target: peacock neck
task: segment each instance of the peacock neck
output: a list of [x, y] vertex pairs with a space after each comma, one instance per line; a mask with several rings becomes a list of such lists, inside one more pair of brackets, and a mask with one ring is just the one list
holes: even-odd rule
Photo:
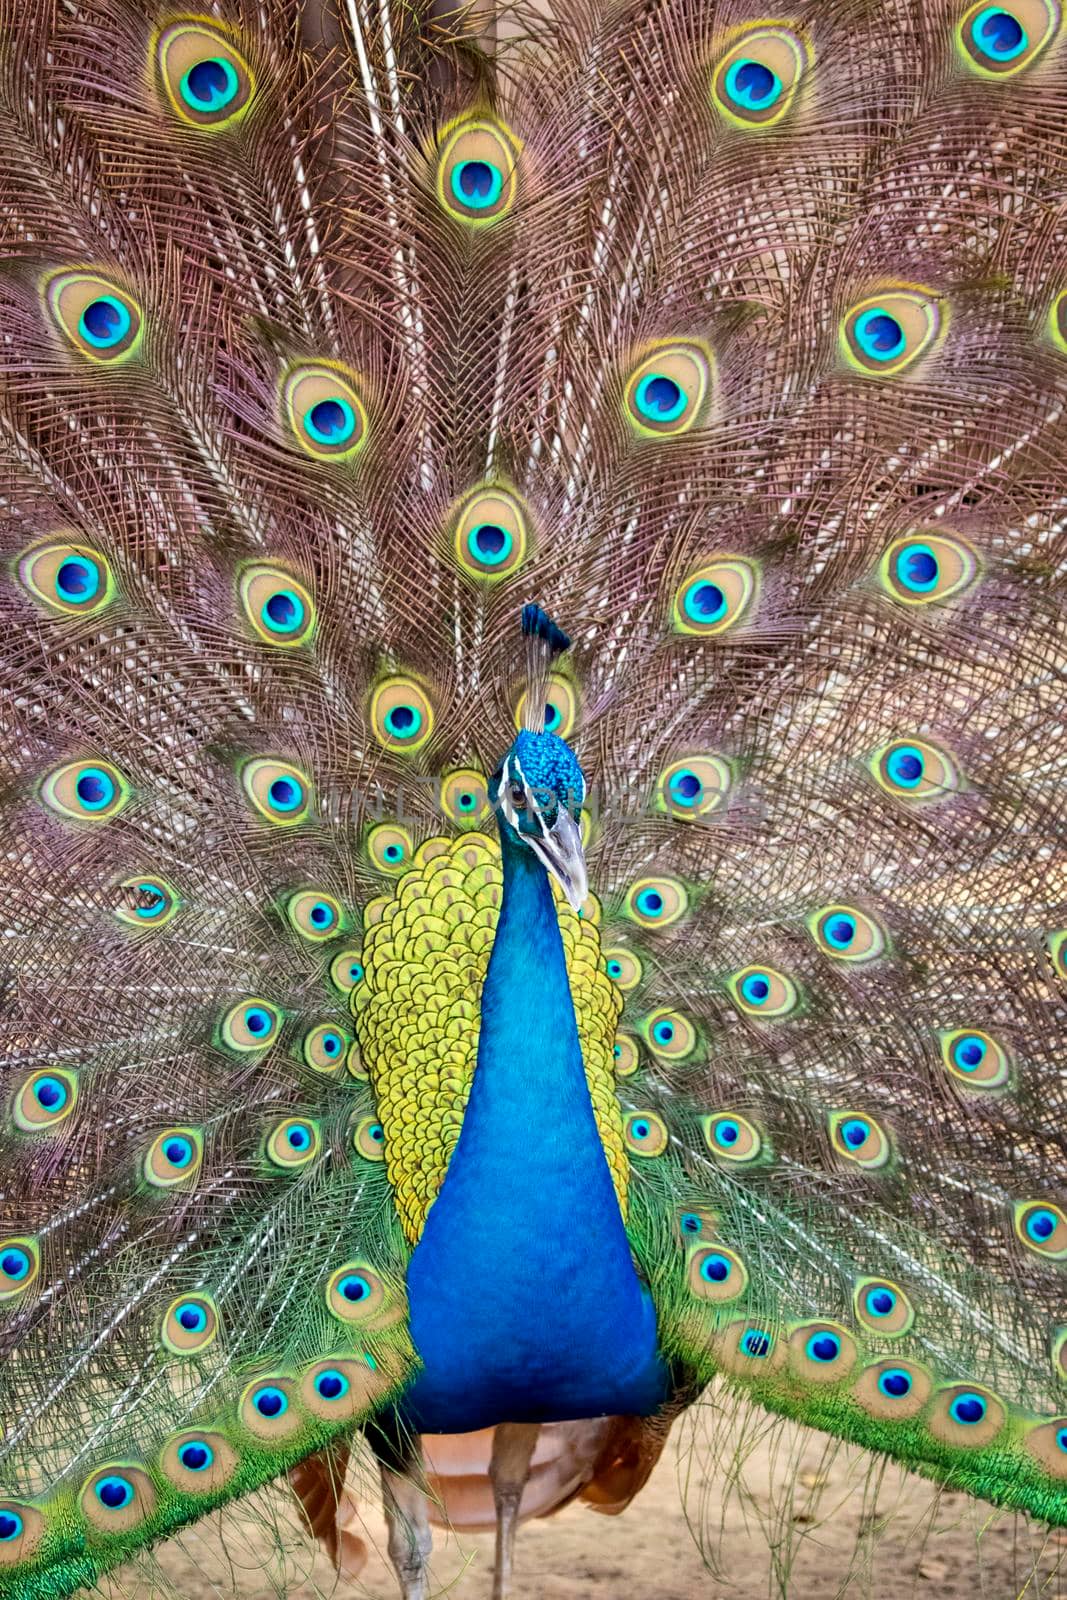
[[556, 909], [546, 872], [532, 853], [505, 834], [502, 840], [504, 887], [500, 917], [482, 995], [477, 1066], [460, 1136], [445, 1178], [408, 1268], [412, 1336], [425, 1365], [402, 1409], [424, 1431], [463, 1431], [503, 1420], [542, 1420], [655, 1410], [665, 1389], [651, 1302], [637, 1276], [590, 1101]]

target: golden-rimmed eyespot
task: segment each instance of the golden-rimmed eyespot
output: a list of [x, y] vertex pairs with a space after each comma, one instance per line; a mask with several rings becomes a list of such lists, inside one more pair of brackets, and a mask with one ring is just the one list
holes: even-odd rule
[[711, 81], [711, 98], [717, 109], [732, 126], [749, 131], [769, 128], [780, 122], [790, 111], [803, 76], [810, 63], [810, 53], [800, 36], [784, 26], [759, 25], [748, 29], [733, 42], [714, 68]]
[[744, 1293], [748, 1285], [748, 1274], [741, 1258], [733, 1251], [717, 1243], [713, 1245], [701, 1245], [691, 1253], [687, 1270], [687, 1280], [690, 1291], [697, 1298], [714, 1302], [723, 1302], [735, 1299]]
[[[578, 693], [574, 685], [561, 674], [555, 673], [550, 675], [546, 687], [546, 697], [543, 711], [544, 731], [555, 734], [564, 739], [569, 739], [575, 728], [580, 708]], [[525, 689], [517, 701], [514, 714], [515, 726], [520, 729], [524, 726], [526, 695]]]
[[345, 1061], [353, 1042], [352, 1037], [332, 1023], [321, 1023], [310, 1030], [303, 1039], [302, 1052], [306, 1064], [316, 1071], [330, 1073], [337, 1071]]
[[365, 446], [368, 435], [367, 411], [359, 390], [359, 377], [340, 362], [316, 361], [295, 365], [284, 375], [281, 393], [283, 414], [296, 441], [306, 454], [319, 461], [346, 461], [354, 459]]
[[929, 530], [924, 530], [894, 540], [887, 549], [877, 570], [882, 589], [892, 599], [904, 605], [922, 607], [945, 602], [957, 596], [975, 582], [980, 570], [977, 552], [958, 536]]
[[630, 1035], [619, 1033], [616, 1037], [613, 1048], [613, 1057], [614, 1071], [617, 1077], [627, 1077], [635, 1073], [640, 1063], [640, 1056], [636, 1041]]
[[36, 1240], [29, 1236], [14, 1236], [0, 1240], [0, 1302], [11, 1300], [24, 1294], [37, 1279], [40, 1268], [40, 1251]]
[[843, 904], [833, 904], [813, 913], [807, 920], [807, 925], [818, 947], [823, 953], [836, 959], [856, 963], [862, 963], [876, 959], [885, 951], [887, 940], [885, 930], [873, 917], [856, 907]]
[[173, 1300], [164, 1313], [160, 1333], [161, 1342], [173, 1355], [189, 1357], [199, 1354], [213, 1342], [219, 1331], [219, 1314], [213, 1298], [204, 1292], [198, 1290], [180, 1296]]
[[1067, 1478], [1067, 1416], [1062, 1415], [1027, 1429], [1023, 1441], [1028, 1454], [1057, 1479]]
[[685, 577], [675, 592], [672, 615], [674, 628], [681, 633], [712, 637], [727, 632], [741, 622], [751, 608], [758, 584], [758, 569], [755, 564], [741, 557], [723, 555], [712, 559]]
[[300, 890], [291, 895], [286, 903], [286, 917], [291, 927], [302, 937], [314, 943], [331, 939], [342, 927], [343, 915], [340, 903], [335, 897], [323, 890], [310, 888]]
[[131, 796], [130, 786], [116, 767], [100, 758], [68, 763], [46, 776], [41, 788], [41, 798], [53, 811], [73, 820], [95, 824], [111, 820], [125, 807]]
[[24, 1561], [36, 1551], [44, 1536], [47, 1525], [44, 1516], [39, 1508], [30, 1504], [9, 1499], [0, 1499], [0, 1569], [13, 1566]]
[[423, 747], [433, 732], [434, 722], [433, 708], [428, 694], [419, 683], [406, 675], [382, 680], [371, 693], [370, 718], [375, 737], [386, 749], [402, 754], [412, 754]]
[[1054, 931], [1048, 934], [1046, 940], [1047, 947], [1054, 971], [1060, 978], [1067, 979], [1067, 929]]
[[689, 756], [672, 762], [657, 776], [655, 790], [657, 809], [668, 813], [678, 821], [706, 816], [719, 809], [727, 800], [732, 784], [731, 765], [721, 756], [708, 754]]
[[491, 226], [505, 217], [514, 204], [518, 189], [520, 143], [503, 123], [491, 118], [461, 118], [444, 129], [437, 156], [435, 182], [437, 197], [445, 211], [452, 217], [476, 229]]
[[307, 820], [311, 802], [311, 785], [306, 775], [294, 765], [273, 757], [259, 757], [246, 760], [241, 769], [241, 781], [245, 793], [257, 812], [268, 821], [279, 826], [294, 826]]
[[101, 552], [82, 542], [72, 539], [56, 538], [33, 546], [20, 557], [17, 568], [20, 581], [33, 597], [55, 612], [67, 616], [88, 616], [97, 614], [112, 602], [115, 596], [115, 583], [109, 562]]
[[284, 648], [293, 648], [306, 644], [313, 634], [316, 622], [315, 607], [308, 589], [283, 568], [261, 564], [246, 567], [239, 579], [239, 595], [244, 611], [257, 635], [267, 643]]
[[875, 1120], [865, 1113], [847, 1111], [831, 1112], [827, 1121], [832, 1147], [838, 1156], [867, 1170], [876, 1170], [885, 1166], [890, 1159], [891, 1145], [886, 1133]]
[[26, 1133], [45, 1133], [64, 1122], [74, 1110], [78, 1095], [78, 1083], [73, 1073], [57, 1067], [50, 1067], [33, 1072], [16, 1091], [13, 1108], [13, 1115], [16, 1126]]
[[71, 270], [54, 273], [45, 280], [43, 290], [46, 305], [54, 323], [76, 352], [97, 364], [119, 364], [136, 354], [143, 340], [144, 322], [141, 307], [130, 292], [114, 281], [91, 270]]
[[840, 347], [847, 362], [854, 370], [869, 376], [894, 376], [904, 371], [928, 350], [947, 326], [947, 309], [928, 289], [888, 287], [853, 306], [843, 318], [840, 329]]
[[169, 923], [178, 910], [180, 903], [176, 890], [164, 878], [136, 876], [123, 880], [117, 887], [120, 898], [114, 909], [115, 916], [127, 925], [140, 929], [157, 930]]
[[789, 976], [768, 965], [753, 965], [739, 970], [727, 979], [727, 989], [736, 1006], [744, 1015], [762, 1018], [779, 1018], [789, 1015], [798, 1005], [798, 994], [795, 983]]
[[799, 1324], [790, 1334], [788, 1342], [789, 1364], [794, 1374], [806, 1382], [821, 1384], [840, 1383], [850, 1375], [857, 1359], [858, 1351], [855, 1340], [846, 1329], [837, 1324], [825, 1321], [815, 1321]]
[[988, 79], [1012, 77], [1030, 67], [1058, 33], [1061, 26], [1060, 6], [1053, 0], [1011, 0], [1006, 4], [988, 4], [986, 0], [979, 0], [965, 11], [957, 27], [957, 42], [962, 59], [971, 70]]
[[353, 1146], [357, 1152], [367, 1160], [378, 1162], [385, 1159], [384, 1128], [376, 1117], [370, 1116], [359, 1119], [353, 1131]]
[[941, 800], [961, 788], [961, 775], [953, 758], [949, 753], [918, 737], [895, 740], [879, 748], [869, 759], [868, 768], [875, 780], [884, 791], [908, 803], [923, 803]]
[[1010, 1080], [1012, 1062], [1008, 1051], [989, 1034], [979, 1029], [958, 1029], [940, 1034], [942, 1060], [950, 1074], [968, 1087], [976, 1089], [994, 1089], [1002, 1087]]
[[222, 1040], [229, 1047], [240, 1052], [256, 1051], [265, 1048], [275, 1041], [281, 1026], [281, 1013], [277, 1007], [260, 997], [250, 997], [240, 1001], [230, 1009], [223, 1020], [221, 1031]]
[[411, 865], [414, 852], [414, 844], [410, 831], [399, 823], [383, 823], [373, 826], [368, 833], [366, 841], [367, 854], [371, 862], [379, 871], [393, 875], [403, 874]]
[[881, 1337], [898, 1337], [908, 1332], [914, 1323], [915, 1313], [908, 1297], [900, 1286], [891, 1280], [880, 1278], [862, 1278], [856, 1283], [853, 1293], [853, 1304], [856, 1317], [862, 1326]]
[[344, 950], [334, 957], [330, 966], [330, 977], [335, 986], [344, 993], [351, 993], [363, 980], [365, 973], [361, 952], [357, 950]]
[[453, 550], [461, 569], [477, 578], [491, 582], [514, 574], [525, 560], [528, 549], [528, 515], [522, 502], [512, 491], [499, 487], [484, 486], [475, 490], [462, 501], [454, 514]]
[[189, 1185], [195, 1180], [203, 1158], [203, 1136], [199, 1130], [191, 1127], [172, 1127], [157, 1136], [149, 1147], [142, 1160], [142, 1173], [145, 1181], [154, 1188], [165, 1188]]
[[318, 1124], [310, 1119], [299, 1117], [287, 1117], [268, 1132], [265, 1150], [268, 1161], [277, 1168], [288, 1170], [303, 1167], [315, 1159], [321, 1149], [321, 1137]]
[[650, 1050], [659, 1058], [669, 1060], [681, 1060], [692, 1054], [697, 1045], [697, 1032], [691, 1021], [679, 1012], [668, 1008], [660, 1008], [647, 1017], [642, 1024], [641, 1030]]
[[651, 1111], [640, 1110], [629, 1113], [624, 1119], [623, 1132], [625, 1147], [633, 1154], [645, 1157], [653, 1157], [661, 1155], [668, 1149], [669, 1136], [666, 1124], [660, 1116]]
[[488, 788], [484, 775], [473, 769], [460, 769], [446, 775], [441, 781], [440, 802], [442, 811], [454, 824], [462, 829], [475, 829], [486, 821], [489, 813]]
[[1003, 1403], [987, 1389], [969, 1384], [951, 1384], [935, 1393], [927, 1425], [930, 1432], [943, 1443], [959, 1448], [980, 1449], [993, 1441], [1003, 1428], [1007, 1413]]
[[703, 1134], [709, 1151], [718, 1159], [738, 1163], [749, 1163], [758, 1159], [763, 1150], [763, 1140], [760, 1132], [752, 1122], [737, 1113], [727, 1112], [710, 1113], [701, 1119]]
[[249, 1384], [242, 1395], [239, 1407], [240, 1419], [245, 1428], [257, 1438], [271, 1440], [286, 1438], [301, 1430], [304, 1425], [304, 1417], [298, 1404], [296, 1387], [288, 1375], [278, 1374], [260, 1378]]
[[1067, 1260], [1067, 1214], [1059, 1205], [1049, 1201], [1027, 1201], [1015, 1206], [1014, 1221], [1016, 1235], [1025, 1246], [1036, 1253], [1055, 1260]]
[[182, 1492], [192, 1495], [214, 1494], [232, 1479], [237, 1470], [238, 1458], [233, 1447], [223, 1434], [213, 1431], [187, 1430], [168, 1441], [161, 1454], [159, 1464], [163, 1476]]
[[155, 56], [161, 84], [167, 103], [186, 126], [216, 132], [237, 125], [249, 109], [255, 90], [254, 76], [243, 56], [223, 31], [207, 19], [198, 17], [172, 23], [161, 31], [155, 44]]
[[929, 1374], [918, 1365], [894, 1357], [880, 1360], [864, 1368], [855, 1382], [852, 1390], [853, 1398], [870, 1415], [889, 1422], [908, 1421], [920, 1415], [928, 1403], [933, 1387]]
[[637, 880], [626, 893], [623, 908], [625, 915], [641, 926], [651, 929], [665, 928], [679, 921], [689, 909], [689, 898], [685, 885], [676, 879], [664, 877], [648, 877]]
[[670, 437], [685, 434], [701, 418], [713, 379], [714, 365], [710, 349], [700, 341], [663, 341], [650, 349], [636, 362], [626, 379], [624, 397], [626, 415], [634, 431], [643, 437]]
[[101, 1534], [119, 1534], [131, 1531], [154, 1513], [156, 1502], [156, 1493], [151, 1480], [143, 1469], [130, 1463], [120, 1462], [98, 1468], [86, 1480], [79, 1497], [79, 1506], [87, 1521]]
[[640, 959], [634, 952], [620, 946], [603, 948], [602, 957], [606, 973], [618, 987], [625, 992], [633, 991], [640, 983], [643, 975], [643, 967]]
[[387, 1291], [382, 1278], [364, 1263], [355, 1260], [339, 1268], [329, 1278], [326, 1289], [326, 1304], [331, 1313], [340, 1320], [346, 1322], [368, 1321], [375, 1317], [386, 1303]]

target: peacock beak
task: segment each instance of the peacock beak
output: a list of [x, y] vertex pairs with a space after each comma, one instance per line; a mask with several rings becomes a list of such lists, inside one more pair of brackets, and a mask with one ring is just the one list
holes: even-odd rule
[[548, 829], [538, 814], [542, 832], [538, 835], [525, 834], [525, 838], [542, 863], [558, 882], [572, 908], [577, 912], [588, 896], [588, 881], [579, 828], [567, 808], [560, 804], [556, 820]]

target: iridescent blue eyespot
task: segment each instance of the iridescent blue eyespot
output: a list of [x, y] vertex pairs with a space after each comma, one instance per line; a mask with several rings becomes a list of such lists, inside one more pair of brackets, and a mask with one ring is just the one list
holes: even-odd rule
[[715, 1252], [706, 1256], [702, 1262], [700, 1268], [702, 1277], [709, 1282], [722, 1283], [727, 1281], [732, 1270], [732, 1263], [725, 1257]]
[[925, 763], [922, 751], [917, 746], [901, 746], [892, 751], [886, 763], [887, 770], [890, 777], [900, 788], [915, 789], [921, 781], [925, 770]]
[[890, 1399], [903, 1399], [910, 1393], [913, 1385], [911, 1376], [906, 1372], [900, 1369], [886, 1369], [878, 1377], [878, 1388], [883, 1395]]
[[177, 1453], [182, 1466], [191, 1471], [197, 1472], [204, 1471], [212, 1465], [215, 1459], [214, 1452], [211, 1447], [206, 1441], [198, 1440], [191, 1440], [182, 1444]]
[[453, 197], [464, 207], [471, 210], [482, 210], [495, 206], [501, 198], [504, 180], [502, 172], [495, 164], [485, 160], [465, 160], [453, 166], [450, 176], [450, 184]]
[[649, 421], [664, 423], [676, 420], [686, 408], [687, 398], [681, 387], [671, 378], [653, 372], [645, 375], [636, 386], [635, 403], [641, 415]]
[[646, 917], [657, 917], [663, 910], [663, 896], [656, 890], [648, 888], [641, 891], [635, 898], [635, 904], [638, 910]]
[[752, 1358], [761, 1359], [769, 1355], [773, 1342], [772, 1337], [764, 1331], [756, 1328], [750, 1328], [745, 1331], [740, 1341], [740, 1350], [747, 1356]]
[[825, 1331], [820, 1331], [809, 1338], [805, 1346], [805, 1350], [809, 1359], [822, 1363], [828, 1363], [836, 1360], [841, 1352], [841, 1340], [835, 1335]]
[[764, 111], [773, 106], [782, 93], [782, 82], [771, 69], [762, 63], [751, 59], [742, 58], [732, 63], [725, 74], [724, 81], [726, 91], [736, 105], [751, 110]]
[[659, 1044], [665, 1045], [671, 1043], [675, 1036], [675, 1025], [670, 1020], [662, 1020], [656, 1023], [652, 1031], [654, 1040]]
[[858, 1148], [864, 1144], [870, 1133], [870, 1128], [868, 1124], [860, 1119], [851, 1119], [842, 1124], [842, 1136], [847, 1144], [854, 1148]]
[[687, 617], [694, 622], [704, 624], [716, 622], [726, 615], [728, 605], [727, 596], [719, 585], [706, 581], [699, 581], [688, 588], [683, 595], [683, 608]]
[[1067, 1428], [1061, 1428], [1056, 1435], [1056, 1442], [1059, 1449], [1067, 1453]]
[[15, 1283], [20, 1282], [28, 1276], [32, 1266], [32, 1259], [28, 1252], [18, 1247], [8, 1247], [0, 1257], [0, 1270], [6, 1278]]
[[78, 555], [71, 555], [65, 559], [56, 571], [55, 584], [56, 593], [60, 599], [71, 604], [85, 604], [96, 594], [100, 586], [100, 574], [95, 564]]
[[181, 81], [180, 91], [187, 104], [195, 111], [216, 112], [223, 109], [232, 102], [238, 93], [240, 85], [238, 76], [232, 64], [224, 58], [218, 57], [198, 61], [186, 72]]
[[290, 813], [299, 809], [305, 804], [304, 788], [294, 776], [279, 776], [270, 783], [268, 793], [271, 806], [277, 811], [283, 813]]
[[318, 1373], [314, 1381], [314, 1387], [317, 1394], [324, 1400], [333, 1401], [343, 1399], [349, 1391], [350, 1385], [348, 1378], [341, 1372], [335, 1369], [327, 1369]]
[[997, 63], [1006, 63], [1015, 59], [1026, 50], [1028, 42], [1026, 31], [1016, 17], [996, 6], [990, 6], [982, 10], [972, 23], [972, 36], [984, 54]]
[[685, 768], [673, 774], [668, 785], [668, 789], [672, 802], [679, 807], [688, 808], [698, 805], [704, 796], [704, 786], [697, 774]]
[[253, 1393], [252, 1403], [256, 1411], [265, 1418], [272, 1420], [284, 1415], [288, 1409], [289, 1403], [288, 1398], [282, 1390], [273, 1386], [266, 1386]]
[[261, 621], [270, 632], [285, 636], [300, 631], [304, 625], [307, 613], [307, 609], [302, 599], [293, 589], [278, 589], [268, 597], [261, 610]]
[[312, 440], [319, 444], [330, 446], [342, 445], [352, 438], [357, 429], [358, 421], [355, 409], [345, 396], [338, 394], [319, 401], [306, 412], [303, 419], [305, 429]]
[[134, 1485], [127, 1479], [117, 1474], [111, 1474], [97, 1481], [95, 1488], [96, 1496], [104, 1507], [111, 1511], [118, 1511], [124, 1509], [132, 1503], [135, 1497]]
[[163, 1146], [163, 1153], [165, 1158], [170, 1165], [180, 1169], [186, 1167], [193, 1158], [195, 1153], [194, 1147], [191, 1141], [182, 1136], [176, 1136], [166, 1140]]
[[979, 1069], [987, 1054], [987, 1046], [983, 1040], [973, 1035], [964, 1035], [952, 1044], [952, 1063], [962, 1071], [969, 1073]]
[[294, 1124], [287, 1129], [287, 1139], [289, 1144], [294, 1150], [301, 1151], [307, 1149], [312, 1141], [312, 1134], [310, 1129], [301, 1124]]
[[405, 740], [414, 737], [418, 732], [422, 722], [422, 717], [418, 708], [412, 705], [402, 704], [391, 707], [387, 712], [384, 719], [385, 728], [392, 737]]
[[867, 1313], [873, 1317], [885, 1317], [891, 1314], [897, 1303], [897, 1295], [883, 1286], [879, 1286], [866, 1291], [864, 1303]]
[[472, 527], [467, 535], [468, 549], [475, 560], [484, 566], [495, 567], [507, 561], [511, 555], [514, 547], [514, 538], [510, 530], [497, 524], [483, 523]]
[[974, 1425], [984, 1420], [988, 1408], [987, 1403], [981, 1396], [971, 1393], [965, 1393], [957, 1396], [950, 1405], [950, 1414], [955, 1421], [963, 1425]]
[[834, 915], [824, 923], [822, 931], [828, 942], [836, 949], [846, 950], [854, 940], [856, 932], [856, 921], [850, 914], [839, 913]]
[[49, 1075], [35, 1080], [33, 1090], [35, 1098], [40, 1106], [47, 1111], [53, 1112], [63, 1107], [70, 1096], [66, 1085], [60, 1080]]
[[366, 1279], [356, 1273], [344, 1276], [338, 1285], [338, 1292], [350, 1303], [358, 1303], [369, 1295], [371, 1291]]
[[915, 594], [926, 594], [937, 587], [940, 575], [940, 567], [936, 554], [927, 543], [911, 542], [898, 549], [894, 562], [894, 576], [901, 587]]
[[727, 1119], [722, 1119], [714, 1125], [713, 1133], [716, 1142], [725, 1148], [730, 1148], [737, 1143], [740, 1136], [740, 1130], [737, 1123]]
[[771, 991], [770, 979], [764, 973], [752, 973], [741, 983], [741, 991], [745, 999], [752, 1005], [759, 1006], [765, 1003]]
[[99, 812], [112, 804], [116, 795], [116, 784], [108, 772], [96, 767], [87, 767], [82, 769], [75, 783], [75, 789], [79, 802], [84, 810], [90, 812]]
[[1038, 1209], [1028, 1213], [1025, 1225], [1027, 1234], [1036, 1243], [1045, 1243], [1055, 1232], [1058, 1224], [1056, 1216], [1049, 1210]]
[[9, 1509], [0, 1512], [0, 1541], [9, 1542], [21, 1536], [24, 1528], [23, 1518], [17, 1513]]
[[201, 1305], [191, 1302], [180, 1305], [176, 1313], [176, 1319], [185, 1331], [194, 1334], [203, 1332], [207, 1326], [208, 1320], [206, 1311]]
[[900, 323], [886, 309], [876, 306], [865, 310], [853, 323], [853, 336], [865, 356], [874, 361], [892, 361], [903, 353], [906, 347], [906, 338]]
[[132, 321], [130, 311], [122, 301], [113, 295], [101, 295], [86, 306], [79, 320], [78, 330], [84, 340], [95, 349], [108, 350], [121, 343], [130, 332]]
[[690, 1235], [695, 1235], [701, 1233], [703, 1229], [703, 1222], [700, 1216], [692, 1212], [682, 1213], [679, 1222], [680, 1227], [683, 1232]]

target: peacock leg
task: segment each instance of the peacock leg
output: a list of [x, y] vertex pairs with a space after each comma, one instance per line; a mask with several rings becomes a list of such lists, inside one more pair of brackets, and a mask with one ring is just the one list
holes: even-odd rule
[[489, 1475], [492, 1482], [497, 1523], [493, 1600], [506, 1600], [510, 1585], [521, 1498], [528, 1478], [530, 1464], [540, 1431], [539, 1424], [501, 1424], [495, 1429]]
[[381, 1472], [384, 1510], [387, 1524], [389, 1556], [400, 1583], [403, 1600], [426, 1600], [429, 1592], [428, 1565], [432, 1542], [425, 1495], [417, 1475], [397, 1474], [382, 1463]]

